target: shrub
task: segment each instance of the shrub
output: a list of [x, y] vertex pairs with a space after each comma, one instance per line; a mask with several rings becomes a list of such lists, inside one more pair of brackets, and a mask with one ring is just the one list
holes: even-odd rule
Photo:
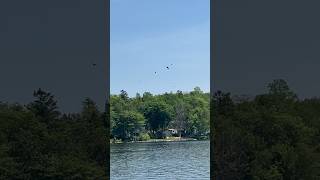
[[150, 139], [150, 137], [148, 133], [142, 133], [140, 134], [138, 139], [140, 140], [138, 141], [145, 141]]

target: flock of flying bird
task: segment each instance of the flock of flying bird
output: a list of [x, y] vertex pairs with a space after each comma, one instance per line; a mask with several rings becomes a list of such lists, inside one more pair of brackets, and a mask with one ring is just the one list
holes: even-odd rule
[[[98, 66], [97, 63], [92, 63], [92, 67], [96, 68]], [[166, 66], [166, 70], [170, 70], [169, 66]], [[157, 71], [154, 72], [154, 74], [157, 74]], [[173, 66], [173, 64], [170, 64], [170, 66]], [[102, 70], [102, 69], [99, 69]], [[101, 67], [100, 67], [101, 68]]]
[[[170, 69], [167, 65], [166, 69], [169, 70]], [[157, 74], [156, 70], [154, 73]], [[172, 63], [171, 66], [173, 65]]]
[[[92, 63], [92, 66], [95, 67], [98, 65], [96, 63]], [[170, 69], [169, 66], [166, 66], [166, 69], [169, 70]], [[157, 74], [157, 71], [153, 72], [156, 74]], [[171, 66], [173, 65], [172, 63]]]

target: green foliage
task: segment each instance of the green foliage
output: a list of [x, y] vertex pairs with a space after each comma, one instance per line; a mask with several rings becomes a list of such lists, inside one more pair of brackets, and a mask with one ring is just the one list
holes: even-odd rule
[[[125, 140], [136, 140], [136, 136], [147, 133], [153, 138], [162, 138], [165, 130], [169, 128], [173, 128], [178, 130], [180, 135], [185, 136], [201, 137], [207, 136], [209, 129], [209, 93], [203, 93], [199, 87], [196, 87], [191, 93], [182, 93], [182, 91], [177, 91], [177, 93], [167, 93], [160, 95], [153, 95], [149, 92], [145, 92], [142, 97], [137, 93], [135, 97], [129, 98], [121, 98], [124, 94], [128, 94], [124, 91], [121, 91], [119, 95], [111, 95], [111, 121], [112, 132], [111, 136]], [[144, 126], [133, 126], [138, 119], [142, 119], [132, 115], [134, 114], [138, 114], [143, 116], [144, 122]]]
[[236, 103], [232, 100], [230, 94], [221, 92], [215, 93], [212, 102], [212, 108], [213, 112], [211, 117], [214, 123], [214, 175], [216, 179], [277, 179], [281, 180], [304, 179], [316, 179], [320, 177], [320, 164], [319, 131], [320, 133], [319, 122], [320, 100], [315, 99], [307, 100], [298, 100], [297, 96], [292, 92], [287, 84], [284, 80], [276, 80], [269, 84], [269, 92], [266, 94], [259, 95], [251, 100], [247, 99]]
[[145, 123], [145, 119], [143, 115], [138, 112], [132, 111], [125, 111], [121, 113], [120, 113], [118, 117], [115, 121], [115, 125], [113, 129], [114, 136], [121, 139], [125, 140], [134, 138], [143, 130]]
[[0, 179], [102, 179], [107, 177], [105, 168], [106, 160], [106, 131], [103, 114], [98, 111], [93, 101], [86, 99], [83, 104], [83, 109], [81, 113], [73, 114], [65, 114], [61, 115], [57, 108], [57, 103], [53, 95], [40, 89], [34, 93], [35, 101], [25, 107], [16, 104], [11, 105], [0, 103]]
[[163, 129], [168, 126], [168, 125], [171, 120], [172, 116], [171, 111], [172, 111], [170, 106], [164, 102], [158, 101], [152, 101], [144, 105], [144, 116], [146, 117], [147, 121], [147, 127], [153, 132]]
[[54, 98], [54, 96], [40, 89], [36, 90], [38, 91], [34, 91], [34, 94], [33, 94], [36, 99], [36, 100], [28, 105], [28, 109], [36, 115], [36, 116], [48, 121], [50, 121], [56, 119], [59, 115], [60, 114], [57, 110], [57, 102]]
[[141, 133], [139, 136], [138, 140], [141, 141], [146, 141], [150, 139], [150, 137], [148, 133]]

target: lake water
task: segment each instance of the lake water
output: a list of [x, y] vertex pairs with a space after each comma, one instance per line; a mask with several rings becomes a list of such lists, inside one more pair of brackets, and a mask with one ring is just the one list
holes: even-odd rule
[[111, 180], [143, 180], [147, 179], [168, 180], [206, 180], [210, 179], [210, 141], [186, 141], [182, 142], [168, 142], [144, 143], [111, 144], [111, 157], [110, 161], [111, 165], [110, 170], [111, 176]]

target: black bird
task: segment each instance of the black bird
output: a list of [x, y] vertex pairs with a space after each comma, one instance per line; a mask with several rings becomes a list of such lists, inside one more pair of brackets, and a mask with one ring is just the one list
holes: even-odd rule
[[157, 73], [156, 71], [155, 74]]
[[95, 66], [98, 64], [94, 63], [91, 65]]
[[169, 67], [167, 67], [165, 68], [169, 69]]

